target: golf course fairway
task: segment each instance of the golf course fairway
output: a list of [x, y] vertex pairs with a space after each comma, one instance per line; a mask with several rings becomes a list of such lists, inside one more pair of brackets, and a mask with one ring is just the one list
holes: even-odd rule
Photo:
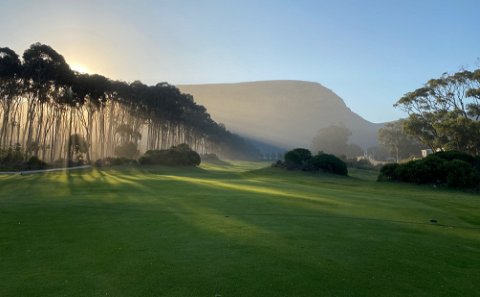
[[129, 296], [212, 296], [437, 296], [480, 296], [480, 196], [470, 193], [397, 183], [377, 183], [375, 172], [350, 169], [349, 177], [286, 171], [270, 167], [267, 163], [225, 163], [219, 164], [203, 164], [198, 168], [139, 167], [99, 169], [24, 175], [0, 175], [0, 296]]

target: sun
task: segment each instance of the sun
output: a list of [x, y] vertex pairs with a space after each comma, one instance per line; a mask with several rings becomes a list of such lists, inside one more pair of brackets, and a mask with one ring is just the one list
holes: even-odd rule
[[82, 64], [78, 63], [71, 63], [70, 66], [71, 69], [80, 73], [89, 73], [91, 72], [89, 68], [86, 66]]

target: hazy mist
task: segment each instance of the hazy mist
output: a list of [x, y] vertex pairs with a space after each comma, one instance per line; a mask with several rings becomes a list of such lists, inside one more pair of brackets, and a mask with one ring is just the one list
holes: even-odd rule
[[178, 85], [179, 89], [183, 92], [192, 94], [198, 103], [204, 105], [215, 120], [224, 124], [230, 129], [238, 134], [284, 148], [303, 147], [309, 147], [313, 138], [319, 129], [334, 124], [342, 124], [353, 132], [349, 143], [355, 143], [365, 148], [377, 144], [377, 130], [384, 125], [371, 123], [350, 110], [341, 98], [329, 89], [318, 83], [299, 81], [262, 81], [228, 84]]

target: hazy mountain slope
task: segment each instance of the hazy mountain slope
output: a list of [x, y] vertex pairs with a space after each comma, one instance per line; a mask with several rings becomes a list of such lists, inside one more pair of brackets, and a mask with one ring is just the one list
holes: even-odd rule
[[224, 84], [182, 85], [177, 86], [182, 92], [192, 94], [197, 102], [205, 106], [214, 120], [225, 124], [227, 128], [236, 133], [268, 144], [285, 148], [302, 147], [309, 147], [312, 139], [320, 128], [335, 124], [342, 123], [353, 132], [349, 142], [358, 144], [366, 148], [376, 144], [376, 137], [377, 131], [382, 125], [369, 122], [351, 111], [345, 104], [342, 99], [330, 90], [317, 83], [298, 81], [261, 81], [255, 82]]

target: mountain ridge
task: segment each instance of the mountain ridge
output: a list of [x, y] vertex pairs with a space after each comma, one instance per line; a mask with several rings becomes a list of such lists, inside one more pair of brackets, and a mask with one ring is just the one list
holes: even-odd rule
[[270, 145], [285, 149], [296, 147], [309, 147], [318, 130], [333, 124], [344, 125], [352, 131], [349, 143], [354, 143], [366, 148], [377, 144], [376, 134], [379, 128], [383, 127], [383, 123], [373, 123], [363, 118], [351, 110], [335, 92], [319, 83], [299, 80], [268, 80], [236, 83], [219, 83], [176, 85], [182, 92], [192, 94], [196, 102], [205, 106], [213, 119], [226, 125], [229, 130], [245, 137]]

